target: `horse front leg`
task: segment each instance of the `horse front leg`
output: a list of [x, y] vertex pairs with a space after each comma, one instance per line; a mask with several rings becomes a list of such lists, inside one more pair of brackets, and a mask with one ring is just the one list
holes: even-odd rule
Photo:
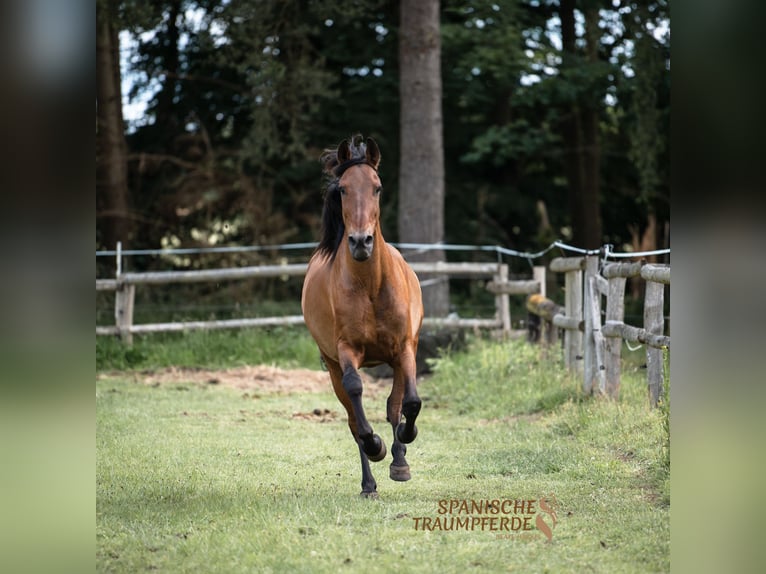
[[[362, 477], [361, 485], [362, 489], [360, 495], [364, 497], [373, 498], [378, 498], [376, 481], [371, 471], [368, 457], [363, 448], [364, 441], [360, 439], [357, 420], [352, 401], [345, 388], [343, 382], [344, 375], [338, 363], [326, 357], [323, 357], [330, 373], [333, 386], [336, 395], [344, 407], [347, 413], [349, 429], [358, 447], [361, 461]], [[383, 445], [383, 456], [385, 456], [385, 445]]]
[[[416, 389], [416, 368], [414, 351], [408, 351], [401, 357], [399, 362], [394, 369], [394, 384], [387, 403], [387, 416], [393, 430], [394, 440], [392, 447], [393, 462], [390, 467], [390, 479], [398, 481], [406, 481], [411, 479], [410, 469], [405, 457], [407, 449], [405, 444], [413, 441], [417, 435], [417, 429], [415, 422], [421, 407], [421, 402]], [[405, 422], [401, 423], [402, 413], [405, 417]]]
[[358, 440], [361, 450], [371, 461], [376, 462], [381, 460], [386, 457], [387, 452], [385, 444], [379, 435], [375, 434], [371, 426], [366, 417], [363, 406], [362, 399], [363, 386], [361, 377], [356, 367], [349, 365], [343, 370], [342, 385], [349, 397], [356, 420]]

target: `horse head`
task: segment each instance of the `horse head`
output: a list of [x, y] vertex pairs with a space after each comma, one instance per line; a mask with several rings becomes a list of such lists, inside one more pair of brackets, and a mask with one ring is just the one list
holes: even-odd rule
[[342, 218], [350, 251], [354, 260], [361, 262], [370, 258], [373, 252], [375, 237], [379, 230], [380, 207], [379, 200], [382, 189], [377, 170], [380, 160], [380, 151], [375, 141], [371, 138], [366, 138], [366, 145], [355, 138], [351, 140], [342, 140], [337, 149], [337, 164], [333, 168], [333, 174], [337, 177], [342, 209]]

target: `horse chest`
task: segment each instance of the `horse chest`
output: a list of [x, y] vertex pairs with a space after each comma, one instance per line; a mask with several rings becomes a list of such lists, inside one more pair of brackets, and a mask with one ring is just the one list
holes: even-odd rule
[[407, 323], [408, 315], [406, 307], [395, 300], [387, 290], [383, 289], [376, 297], [357, 298], [354, 304], [345, 309], [346, 319], [339, 322], [346, 327], [344, 335], [348, 338], [360, 341], [369, 350], [377, 349], [381, 351], [397, 347], [407, 330]]

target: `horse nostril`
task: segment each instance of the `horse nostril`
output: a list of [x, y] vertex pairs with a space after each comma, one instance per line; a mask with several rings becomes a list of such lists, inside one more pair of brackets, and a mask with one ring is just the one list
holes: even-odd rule
[[373, 235], [352, 234], [348, 236], [349, 245], [352, 249], [356, 249], [362, 247], [368, 249], [372, 247], [374, 239]]

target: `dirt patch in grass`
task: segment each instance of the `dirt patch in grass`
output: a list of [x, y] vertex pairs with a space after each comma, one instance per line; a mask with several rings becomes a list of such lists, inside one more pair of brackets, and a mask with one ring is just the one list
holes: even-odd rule
[[[251, 393], [279, 393], [283, 394], [313, 392], [332, 392], [332, 386], [328, 372], [306, 369], [283, 369], [278, 367], [265, 365], [256, 365], [233, 368], [213, 370], [199, 368], [173, 367], [134, 372], [127, 375], [138, 383], [157, 386], [162, 385], [195, 384], [210, 387], [221, 387], [232, 388]], [[381, 392], [388, 392], [391, 385], [391, 379], [377, 379], [362, 371], [365, 393], [374, 396]], [[125, 378], [127, 374], [122, 372], [99, 373], [98, 379]]]
[[334, 421], [339, 417], [339, 413], [326, 408], [322, 409], [316, 407], [313, 411], [307, 412], [295, 412], [291, 415], [293, 419], [297, 419], [318, 422], [322, 423]]

